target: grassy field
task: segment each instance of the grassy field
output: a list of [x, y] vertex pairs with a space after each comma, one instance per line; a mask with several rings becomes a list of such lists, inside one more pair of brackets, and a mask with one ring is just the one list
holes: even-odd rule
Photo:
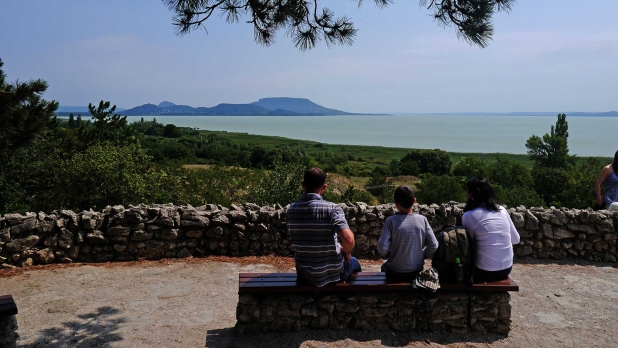
[[[297, 149], [299, 148], [308, 153], [312, 152], [327, 151], [344, 155], [351, 154], [356, 158], [360, 157], [367, 162], [379, 164], [388, 164], [394, 158], [401, 158], [411, 149], [388, 147], [353, 145], [346, 145], [328, 144], [311, 141], [291, 139], [277, 136], [271, 136], [253, 135], [245, 133], [236, 133], [217, 131], [201, 131], [203, 135], [213, 134], [239, 143], [260, 144], [269, 147], [286, 147], [290, 149]], [[468, 156], [475, 156], [483, 159], [489, 162], [493, 162], [498, 158], [502, 158], [521, 163], [529, 167], [533, 164], [528, 155], [496, 153], [465, 153], [449, 152], [453, 162], [456, 163], [462, 158]]]

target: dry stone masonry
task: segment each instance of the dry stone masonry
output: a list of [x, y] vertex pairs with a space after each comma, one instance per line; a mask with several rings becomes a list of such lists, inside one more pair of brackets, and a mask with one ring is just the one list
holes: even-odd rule
[[508, 292], [472, 294], [471, 317], [471, 326], [468, 325], [468, 293], [451, 293], [438, 291], [434, 294], [422, 291], [405, 291], [392, 293], [334, 294], [304, 294], [300, 295], [268, 294], [240, 295], [236, 315], [237, 319], [236, 328], [240, 333], [250, 333], [274, 331], [299, 331], [310, 328], [342, 330], [348, 328], [353, 328], [367, 331], [380, 330], [447, 332], [465, 333], [471, 329], [476, 332], [506, 334], [510, 331], [511, 315], [510, 296]]
[[[55, 211], [49, 214], [43, 213], [10, 214], [0, 217], [0, 268], [7, 268], [55, 263], [125, 261], [141, 259], [184, 258], [194, 256], [219, 255], [241, 256], [248, 255], [270, 255], [292, 256], [292, 251], [286, 228], [286, 208], [279, 205], [262, 207], [250, 203], [243, 205], [233, 205], [229, 208], [210, 204], [200, 207], [165, 205], [114, 206], [108, 207], [101, 212], [85, 211], [78, 213], [67, 210]], [[551, 209], [518, 207], [509, 209], [512, 219], [522, 238], [521, 243], [515, 247], [516, 258], [563, 259], [567, 258], [603, 262], [616, 262], [618, 212], [565, 209]], [[378, 258], [375, 250], [385, 218], [396, 213], [393, 204], [370, 206], [363, 203], [340, 204], [356, 237], [356, 256], [362, 258]], [[445, 226], [460, 224], [464, 204], [450, 202], [439, 205], [415, 205], [413, 210], [427, 217], [434, 231], [441, 231]]]

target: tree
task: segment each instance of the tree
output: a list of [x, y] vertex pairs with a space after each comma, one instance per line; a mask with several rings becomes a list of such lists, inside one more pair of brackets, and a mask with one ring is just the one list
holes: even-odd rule
[[425, 173], [430, 173], [436, 175], [444, 175], [449, 173], [451, 169], [452, 163], [450, 156], [447, 152], [438, 149], [432, 150], [420, 150], [412, 150], [401, 159], [401, 173], [405, 175], [417, 175]]
[[165, 137], [172, 138], [178, 138], [182, 136], [182, 133], [180, 129], [173, 124], [167, 124], [164, 128], [163, 132], [163, 136]]
[[459, 177], [444, 175], [437, 176], [429, 174], [417, 185], [418, 190], [417, 195], [419, 203], [428, 204], [436, 203], [437, 204], [444, 203], [450, 201], [465, 202], [466, 196], [464, 186], [464, 181]]
[[80, 128], [82, 125], [82, 120], [81, 115], [78, 115], [76, 119], [75, 126], [76, 128]]
[[47, 124], [55, 118], [54, 113], [58, 107], [57, 101], [47, 101], [42, 98], [43, 93], [47, 90], [48, 84], [43, 80], [39, 79], [26, 82], [21, 82], [17, 81], [13, 84], [9, 84], [6, 80], [6, 75], [2, 69], [3, 65], [2, 59], [0, 62], [0, 159], [9, 152], [24, 146], [30, 144], [41, 131], [43, 131]]
[[106, 142], [110, 142], [114, 144], [127, 144], [135, 142], [133, 128], [128, 126], [126, 118], [115, 113], [116, 106], [110, 106], [110, 102], [100, 101], [99, 106], [95, 108], [91, 103], [88, 107], [92, 116], [93, 124], [93, 128], [87, 128], [82, 125], [79, 130], [80, 139], [84, 145], [89, 146], [96, 143]]
[[484, 177], [488, 176], [490, 166], [488, 164], [485, 160], [474, 156], [469, 157], [464, 157], [454, 166], [453, 173], [456, 176], [461, 176], [467, 179], [474, 177]]
[[75, 121], [73, 113], [72, 112], [69, 116], [68, 125], [70, 129], [76, 128], [75, 127]]
[[535, 165], [551, 168], [566, 168], [574, 163], [575, 156], [570, 156], [567, 142], [568, 138], [568, 125], [565, 114], [559, 114], [555, 126], [551, 126], [550, 133], [546, 133], [542, 138], [538, 136], [534, 135], [527, 140], [526, 145], [527, 151], [533, 161], [535, 161]]
[[[173, 22], [179, 35], [186, 34], [196, 29], [204, 28], [204, 24], [216, 11], [230, 23], [235, 23], [244, 18], [253, 25], [255, 41], [269, 47], [274, 41], [276, 32], [283, 28], [291, 36], [296, 47], [303, 51], [314, 47], [322, 40], [329, 46], [334, 44], [351, 45], [354, 41], [357, 32], [352, 21], [345, 16], [336, 18], [333, 11], [326, 7], [320, 8], [317, 1], [295, 0], [279, 1], [265, 0], [163, 0], [163, 3], [174, 13]], [[432, 17], [443, 26], [455, 26], [459, 38], [482, 47], [486, 47], [493, 34], [492, 15], [499, 11], [509, 12], [516, 0], [420, 0], [419, 5], [433, 12]], [[378, 8], [384, 8], [394, 0], [373, 0]], [[364, 0], [355, 0], [360, 6]]]
[[302, 192], [301, 183], [305, 169], [305, 167], [299, 164], [277, 165], [274, 170], [264, 175], [262, 180], [259, 184], [251, 186], [247, 197], [245, 201], [260, 204], [273, 204], [278, 203], [284, 206], [298, 200]]

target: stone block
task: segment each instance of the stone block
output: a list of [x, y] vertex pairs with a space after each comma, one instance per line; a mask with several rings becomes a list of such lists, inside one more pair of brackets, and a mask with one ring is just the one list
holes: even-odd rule
[[27, 250], [35, 246], [39, 241], [40, 237], [36, 235], [32, 235], [27, 237], [18, 239], [14, 239], [6, 243], [4, 247], [8, 251], [22, 251]]
[[538, 230], [539, 226], [539, 221], [537, 217], [529, 210], [527, 210], [525, 214], [525, 221], [526, 219], [525, 225], [525, 229], [533, 231]]

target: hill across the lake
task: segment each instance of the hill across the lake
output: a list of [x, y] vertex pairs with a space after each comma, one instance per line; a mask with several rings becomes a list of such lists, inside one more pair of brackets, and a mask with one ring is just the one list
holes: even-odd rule
[[276, 98], [263, 98], [256, 102], [245, 104], [228, 104], [224, 103], [211, 107], [193, 107], [186, 105], [178, 105], [168, 101], [163, 102], [157, 105], [153, 104], [146, 104], [122, 111], [122, 115], [133, 116], [143, 116], [158, 115], [171, 116], [176, 115], [193, 116], [324, 116], [347, 115], [367, 115], [363, 113], [353, 113], [324, 107], [304, 98], [296, 98], [278, 97]]

